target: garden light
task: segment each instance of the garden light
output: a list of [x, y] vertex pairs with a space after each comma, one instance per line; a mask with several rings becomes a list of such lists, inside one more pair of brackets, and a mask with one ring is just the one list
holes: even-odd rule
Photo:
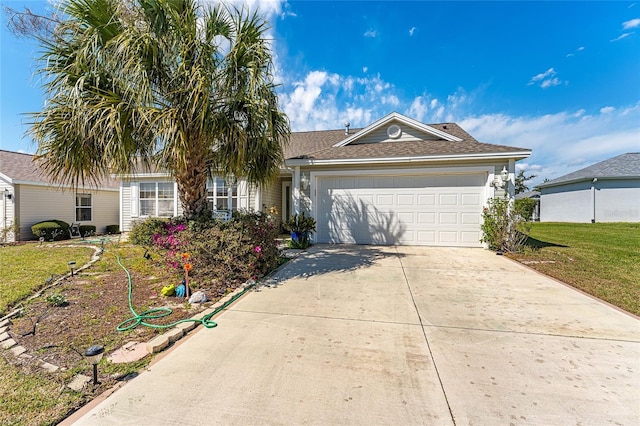
[[97, 369], [97, 365], [102, 358], [104, 354], [104, 347], [99, 345], [94, 345], [86, 350], [85, 355], [89, 361], [93, 366], [93, 383], [94, 385], [98, 384]]
[[74, 268], [76, 264], [76, 262], [74, 261], [69, 261], [68, 264], [70, 269], [71, 275], [72, 276], [74, 276]]

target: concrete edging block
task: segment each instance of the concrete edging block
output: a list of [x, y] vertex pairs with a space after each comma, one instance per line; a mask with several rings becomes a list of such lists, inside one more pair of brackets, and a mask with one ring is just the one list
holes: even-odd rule
[[159, 335], [147, 342], [147, 351], [150, 353], [158, 353], [169, 345], [169, 338], [164, 335]]
[[173, 343], [179, 340], [183, 337], [184, 333], [185, 332], [181, 329], [177, 328], [174, 328], [164, 333], [164, 336], [168, 337], [169, 343]]

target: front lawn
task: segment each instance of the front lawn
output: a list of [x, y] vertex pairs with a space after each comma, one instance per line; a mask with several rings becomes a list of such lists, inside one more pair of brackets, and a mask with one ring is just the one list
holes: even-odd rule
[[68, 261], [75, 261], [78, 268], [90, 260], [94, 252], [90, 247], [72, 246], [59, 247], [54, 244], [47, 243], [40, 245], [36, 243], [20, 244], [22, 245], [5, 246], [0, 248], [0, 303], [0, 317], [4, 316], [8, 308], [46, 285], [46, 281], [50, 276], [56, 277], [69, 272]]
[[509, 256], [543, 273], [573, 286], [636, 315], [640, 315], [640, 223], [607, 223], [585, 224], [563, 223], [533, 223], [525, 252], [518, 254], [510, 254]]

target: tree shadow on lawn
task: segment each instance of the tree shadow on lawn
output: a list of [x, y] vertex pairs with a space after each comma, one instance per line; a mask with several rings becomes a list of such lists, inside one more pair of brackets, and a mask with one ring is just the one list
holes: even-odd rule
[[525, 246], [530, 248], [534, 250], [538, 250], [542, 248], [549, 247], [559, 247], [566, 248], [570, 246], [568, 246], [539, 240], [528, 236], [525, 242]]

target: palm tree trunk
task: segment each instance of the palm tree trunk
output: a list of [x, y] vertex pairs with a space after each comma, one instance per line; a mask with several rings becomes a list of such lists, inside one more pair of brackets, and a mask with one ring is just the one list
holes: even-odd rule
[[181, 170], [176, 170], [175, 175], [178, 188], [179, 198], [183, 208], [183, 215], [188, 219], [192, 219], [204, 214], [208, 211], [207, 194], [206, 186], [209, 175], [206, 160], [201, 156], [192, 154], [190, 159], [186, 162], [188, 168]]

